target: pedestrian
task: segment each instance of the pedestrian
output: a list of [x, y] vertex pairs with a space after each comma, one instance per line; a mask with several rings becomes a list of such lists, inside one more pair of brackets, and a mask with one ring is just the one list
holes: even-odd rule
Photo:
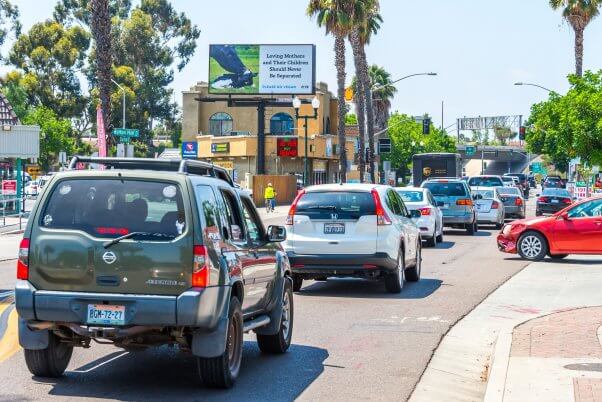
[[599, 176], [596, 180], [595, 185], [596, 188], [598, 189], [602, 189], [602, 180]]
[[275, 199], [276, 195], [277, 195], [273, 186], [272, 187], [272, 183], [268, 183], [267, 187], [265, 188], [264, 195], [265, 200], [266, 204], [266, 212], [273, 212], [275, 208]]

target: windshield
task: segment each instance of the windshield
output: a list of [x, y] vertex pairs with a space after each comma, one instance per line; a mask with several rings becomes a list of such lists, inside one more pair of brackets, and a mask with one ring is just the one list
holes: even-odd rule
[[462, 183], [454, 182], [447, 182], [449, 183], [441, 182], [426, 182], [422, 187], [428, 188], [435, 197], [442, 196], [461, 197], [465, 197], [468, 195], [465, 187]]
[[348, 192], [336, 191], [334, 192], [309, 192], [302, 196], [298, 202], [295, 210], [295, 214], [308, 216], [313, 219], [331, 219], [333, 214], [337, 214], [338, 219], [358, 219], [364, 215], [376, 215], [374, 200], [372, 194], [368, 192]]
[[422, 193], [424, 192], [420, 191], [419, 191], [397, 190], [398, 193], [402, 198], [404, 202], [422, 202], [424, 198]]
[[504, 188], [499, 188], [498, 191], [503, 195], [521, 195], [521, 193], [519, 189], [515, 187], [502, 187]]
[[501, 179], [505, 182], [514, 182], [514, 179], [511, 177], [506, 177], [508, 176], [504, 177]]
[[501, 178], [497, 177], [473, 177], [469, 179], [469, 186], [474, 187], [491, 187], [502, 186], [503, 184]]
[[564, 197], [571, 198], [571, 195], [568, 190], [562, 189], [545, 189], [542, 194], [544, 196], [549, 196]]
[[183, 202], [179, 186], [164, 182], [110, 179], [88, 179], [84, 180], [64, 180], [56, 184], [41, 216], [41, 226], [48, 229], [65, 229], [80, 230], [97, 237], [114, 238], [134, 232], [144, 232], [160, 240], [169, 240], [183, 233], [185, 224]]

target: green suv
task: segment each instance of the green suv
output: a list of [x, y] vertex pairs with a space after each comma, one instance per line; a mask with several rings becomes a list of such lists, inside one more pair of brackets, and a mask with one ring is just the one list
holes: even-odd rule
[[[198, 161], [176, 160], [74, 157], [71, 163], [71, 170], [54, 176], [33, 210], [20, 247], [17, 272], [16, 305], [19, 315], [19, 342], [24, 349], [26, 364], [33, 375], [44, 377], [58, 377], [66, 370], [74, 347], [89, 347], [92, 340], [111, 343], [128, 351], [167, 344], [176, 345], [197, 357], [199, 378], [209, 387], [231, 387], [240, 371], [244, 332], [255, 331], [260, 350], [267, 353], [283, 353], [290, 347], [293, 325], [293, 303], [290, 264], [280, 244], [286, 237], [285, 228], [278, 226], [264, 228], [252, 200], [236, 189], [226, 170]], [[87, 163], [105, 167], [101, 170], [73, 170]]]

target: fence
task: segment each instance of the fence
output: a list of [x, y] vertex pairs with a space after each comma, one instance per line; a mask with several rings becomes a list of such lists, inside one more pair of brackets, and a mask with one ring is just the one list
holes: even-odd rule
[[257, 206], [263, 206], [265, 202], [264, 195], [265, 187], [266, 189], [268, 183], [272, 183], [277, 195], [276, 196], [277, 205], [285, 205], [291, 203], [295, 198], [297, 191], [297, 180], [295, 175], [284, 175], [280, 176], [268, 175], [255, 175], [253, 178], [253, 195], [254, 201]]
[[[25, 211], [25, 203], [26, 197], [16, 198], [0, 198], [0, 207], [2, 214], [0, 220], [1, 223], [0, 228], [1, 229], [8, 226], [18, 226], [20, 231], [23, 227], [24, 223], [24, 216], [28, 214]], [[21, 202], [21, 206], [20, 212], [17, 212], [16, 204]]]

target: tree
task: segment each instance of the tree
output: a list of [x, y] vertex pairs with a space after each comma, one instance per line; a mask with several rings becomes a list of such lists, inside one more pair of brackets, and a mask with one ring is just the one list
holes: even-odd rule
[[383, 68], [373, 64], [369, 69], [369, 73], [370, 81], [374, 89], [373, 92], [375, 96], [373, 103], [375, 111], [375, 118], [374, 125], [377, 130], [382, 130], [386, 128], [390, 115], [391, 101], [398, 89], [392, 84], [391, 75]]
[[19, 15], [18, 7], [13, 5], [9, 0], [0, 0], [0, 47], [4, 44], [6, 40], [12, 32], [16, 38], [20, 35], [21, 25], [18, 19]]
[[599, 14], [599, 10], [602, 4], [602, 0], [550, 0], [550, 6], [555, 10], [562, 9], [563, 16], [573, 29], [575, 33], [575, 42], [574, 47], [575, 57], [576, 75], [582, 76], [583, 70], [584, 34], [585, 29], [592, 20]]
[[92, 0], [90, 4], [91, 12], [91, 31], [95, 42], [96, 68], [98, 87], [100, 102], [103, 118], [105, 134], [110, 132], [111, 114], [111, 101], [112, 77], [111, 24], [111, 17], [109, 11], [109, 0]]
[[515, 136], [517, 134], [509, 127], [497, 126], [493, 128], [496, 139], [500, 142], [501, 145], [506, 145], [508, 139], [509, 139]]
[[345, 126], [345, 117], [346, 113], [345, 96], [345, 38], [350, 33], [351, 29], [352, 18], [348, 0], [310, 0], [307, 10], [308, 16], [312, 17], [316, 16], [317, 23], [319, 27], [324, 27], [327, 34], [332, 34], [335, 39], [334, 45], [335, 57], [335, 65], [337, 72], [337, 92], [338, 108], [337, 129], [340, 153], [340, 167], [341, 181], [346, 183], [347, 164]]
[[27, 33], [20, 36], [14, 43], [9, 53], [8, 60], [16, 69], [5, 77], [5, 83], [14, 83], [21, 86], [27, 93], [29, 103], [34, 106], [42, 105], [52, 109], [57, 116], [68, 118], [79, 117], [85, 109], [87, 104], [86, 96], [82, 93], [79, 75], [83, 67], [90, 41], [89, 33], [79, 26], [75, 26], [67, 28], [55, 21], [48, 20], [33, 25]]
[[586, 72], [583, 77], [573, 75], [569, 76], [570, 90], [563, 96], [552, 92], [548, 100], [532, 106], [530, 117], [526, 124], [528, 128], [526, 139], [530, 152], [547, 154], [560, 171], [565, 171], [570, 159], [580, 157], [585, 164], [592, 165], [602, 165], [602, 70], [596, 73]]

